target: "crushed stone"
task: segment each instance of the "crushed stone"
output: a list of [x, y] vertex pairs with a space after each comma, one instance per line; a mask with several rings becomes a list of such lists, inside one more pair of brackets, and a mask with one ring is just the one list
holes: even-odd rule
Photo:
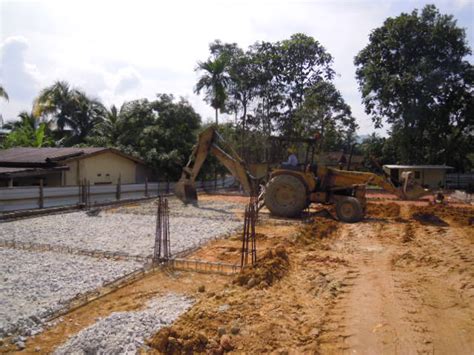
[[[153, 254], [156, 219], [155, 214], [125, 213], [102, 213], [96, 217], [90, 217], [84, 212], [73, 212], [75, 213], [60, 214], [3, 223], [0, 229], [0, 240], [42, 244], [92, 251], [119, 253], [131, 256], [149, 257]], [[230, 209], [229, 205], [221, 203], [217, 205], [201, 203], [199, 208], [191, 205], [186, 206], [180, 202], [183, 215], [176, 215], [176, 211], [170, 214], [171, 250], [172, 254], [191, 248], [204, 241], [228, 234], [241, 227], [241, 223]], [[190, 217], [191, 214], [196, 213], [197, 217]], [[195, 210], [201, 211], [200, 216]]]
[[105, 318], [101, 319], [94, 324], [74, 335], [55, 351], [56, 355], [67, 354], [134, 354], [145, 344], [145, 339], [153, 334], [163, 327], [171, 324], [193, 304], [193, 300], [185, 296], [174, 294], [167, 295], [151, 300], [143, 310], [126, 312], [116, 312]]
[[[0, 284], [0, 338], [17, 333], [27, 336], [35, 335], [41, 331], [43, 323], [46, 319], [64, 307], [70, 299], [78, 294], [93, 290], [130, 272], [141, 267], [141, 263], [130, 261], [114, 261], [82, 256], [61, 254], [52, 252], [37, 252], [0, 248]], [[22, 341], [22, 337], [17, 340]]]

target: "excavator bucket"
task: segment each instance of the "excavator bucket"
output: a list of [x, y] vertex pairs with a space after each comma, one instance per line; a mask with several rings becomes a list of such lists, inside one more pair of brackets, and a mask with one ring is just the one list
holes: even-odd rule
[[175, 190], [175, 194], [179, 199], [185, 203], [193, 203], [197, 201], [198, 199], [195, 184], [192, 180], [183, 177], [176, 183]]
[[405, 171], [401, 175], [402, 186], [401, 187], [404, 198], [410, 200], [415, 200], [423, 196], [432, 193], [427, 189], [425, 189], [415, 181], [413, 172], [409, 171]]

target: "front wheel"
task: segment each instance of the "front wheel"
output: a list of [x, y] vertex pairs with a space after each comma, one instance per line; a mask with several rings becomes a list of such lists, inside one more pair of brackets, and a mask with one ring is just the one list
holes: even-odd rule
[[358, 199], [353, 197], [343, 197], [339, 199], [336, 203], [336, 212], [339, 219], [344, 222], [351, 223], [357, 222], [363, 219], [363, 209]]

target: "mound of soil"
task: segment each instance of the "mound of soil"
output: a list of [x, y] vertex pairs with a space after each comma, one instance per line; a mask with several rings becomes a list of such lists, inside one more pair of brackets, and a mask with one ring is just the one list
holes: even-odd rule
[[208, 343], [207, 337], [201, 333], [193, 331], [185, 331], [171, 327], [161, 328], [147, 343], [150, 347], [157, 350], [162, 353], [167, 354], [175, 354], [199, 352], [204, 352]]
[[315, 218], [309, 223], [305, 224], [300, 230], [297, 241], [303, 245], [307, 245], [319, 240], [326, 238], [334, 234], [337, 230], [339, 226], [339, 222], [331, 219], [323, 218]]
[[436, 215], [431, 213], [427, 213], [417, 212], [413, 214], [412, 213], [412, 218], [423, 224], [428, 225], [444, 226], [448, 226], [450, 225]]
[[283, 246], [279, 246], [272, 250], [268, 250], [262, 258], [258, 260], [256, 264], [248, 268], [246, 268], [236, 277], [237, 278], [233, 281], [241, 286], [247, 286], [249, 289], [258, 285], [263, 288], [270, 286], [275, 282], [279, 280], [285, 276], [289, 269], [289, 258], [286, 250]]
[[393, 202], [383, 204], [377, 203], [372, 203], [368, 202], [367, 205], [366, 214], [371, 217], [380, 218], [396, 218], [400, 216], [400, 206]]
[[[452, 221], [456, 224], [462, 226], [467, 226], [474, 225], [474, 208], [470, 207], [457, 207], [450, 205], [430, 205], [426, 206], [411, 206], [412, 217], [418, 220], [422, 223], [424, 222], [428, 224], [442, 225], [444, 224], [436, 224], [441, 222], [438, 219], [446, 219]], [[445, 221], [441, 221], [445, 223], [444, 226], [448, 225]]]

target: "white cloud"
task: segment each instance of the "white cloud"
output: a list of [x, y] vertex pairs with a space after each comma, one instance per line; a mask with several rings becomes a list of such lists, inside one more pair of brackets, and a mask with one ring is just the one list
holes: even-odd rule
[[128, 68], [123, 68], [118, 71], [117, 76], [118, 81], [115, 90], [115, 94], [121, 94], [128, 91], [139, 88], [142, 81], [141, 76], [135, 68], [131, 67], [126, 67]]
[[13, 36], [5, 39], [0, 48], [0, 69], [0, 79], [4, 87], [12, 100], [25, 101], [31, 101], [38, 90], [41, 77], [35, 65], [26, 62], [25, 55], [29, 47], [28, 42], [23, 36]]

